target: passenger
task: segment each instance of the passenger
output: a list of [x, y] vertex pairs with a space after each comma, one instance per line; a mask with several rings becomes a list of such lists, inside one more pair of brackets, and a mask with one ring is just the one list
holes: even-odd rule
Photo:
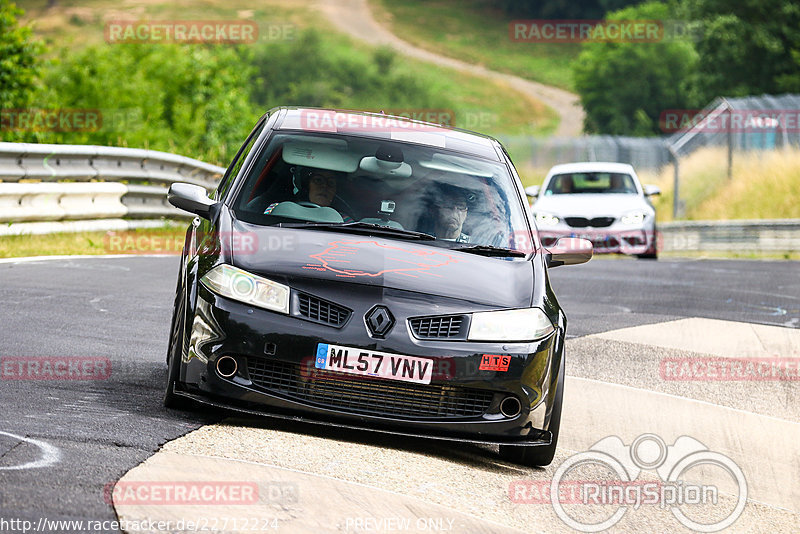
[[573, 179], [571, 175], [562, 175], [560, 181], [560, 194], [569, 194], [573, 193], [574, 187]]
[[462, 189], [453, 187], [440, 188], [440, 192], [434, 200], [434, 206], [433, 235], [440, 239], [455, 241], [461, 243], [470, 243], [470, 236], [461, 232], [468, 213], [471, 195]]

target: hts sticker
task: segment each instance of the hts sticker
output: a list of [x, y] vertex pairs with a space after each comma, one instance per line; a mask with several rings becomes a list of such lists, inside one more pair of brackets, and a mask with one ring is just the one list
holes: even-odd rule
[[505, 355], [496, 355], [484, 354], [480, 363], [479, 370], [496, 371], [507, 371], [511, 360], [511, 356]]

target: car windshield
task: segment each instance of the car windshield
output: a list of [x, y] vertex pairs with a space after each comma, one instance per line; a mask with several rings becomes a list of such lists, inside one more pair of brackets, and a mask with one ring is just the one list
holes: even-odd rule
[[549, 182], [544, 194], [545, 196], [563, 194], [600, 193], [617, 194], [637, 194], [637, 189], [632, 176], [626, 173], [591, 172], [583, 173], [566, 173], [554, 175]]
[[424, 237], [426, 243], [450, 247], [481, 244], [484, 248], [469, 247], [469, 251], [486, 251], [486, 246], [530, 252], [532, 242], [524, 211], [513, 179], [505, 164], [429, 146], [339, 134], [275, 133], [257, 159], [233, 202], [233, 211], [238, 219], [254, 224], [291, 226], [325, 230], [330, 228], [353, 232], [379, 230], [381, 235], [390, 235], [405, 239]]

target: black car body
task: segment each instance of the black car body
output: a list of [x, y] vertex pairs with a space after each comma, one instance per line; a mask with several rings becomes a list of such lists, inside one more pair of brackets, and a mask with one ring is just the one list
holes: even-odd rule
[[[197, 185], [173, 184], [168, 197], [174, 205], [198, 215], [187, 231], [177, 288], [168, 357], [169, 375], [164, 404], [173, 408], [194, 401], [257, 414], [424, 437], [500, 444], [503, 455], [527, 465], [550, 463], [556, 446], [564, 377], [564, 344], [566, 320], [548, 283], [547, 266], [587, 261], [592, 247], [579, 239], [575, 247], [549, 251], [538, 248], [535, 227], [519, 180], [507, 153], [497, 141], [477, 134], [376, 114], [276, 107], [262, 117], [225, 174], [211, 199]], [[316, 204], [317, 186], [335, 191], [329, 205]]]

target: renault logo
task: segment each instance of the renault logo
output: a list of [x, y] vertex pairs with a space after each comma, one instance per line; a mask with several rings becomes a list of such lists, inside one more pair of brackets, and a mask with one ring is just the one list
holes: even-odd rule
[[371, 334], [376, 337], [383, 337], [393, 327], [395, 320], [387, 308], [379, 305], [372, 308], [365, 316], [365, 322]]

